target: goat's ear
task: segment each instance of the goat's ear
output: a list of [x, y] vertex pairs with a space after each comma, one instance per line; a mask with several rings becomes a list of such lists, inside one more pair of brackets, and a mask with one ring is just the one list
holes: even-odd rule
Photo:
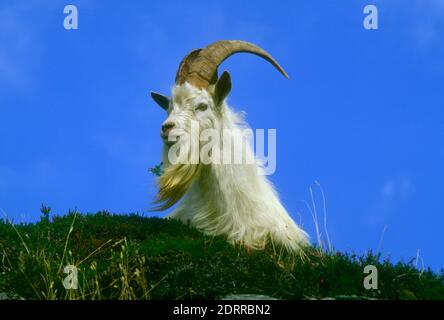
[[169, 107], [170, 102], [170, 98], [155, 92], [151, 92], [151, 96], [156, 103], [165, 110], [167, 110]]
[[217, 107], [221, 105], [221, 104], [228, 95], [231, 90], [231, 78], [230, 74], [226, 71], [223, 72], [223, 73], [217, 81], [215, 85], [214, 94], [214, 100]]

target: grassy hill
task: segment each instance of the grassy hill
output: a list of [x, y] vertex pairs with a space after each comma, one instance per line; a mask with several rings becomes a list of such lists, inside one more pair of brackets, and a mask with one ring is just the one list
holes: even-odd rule
[[[318, 299], [328, 297], [339, 299], [364, 298], [397, 299], [444, 299], [444, 273], [436, 274], [428, 270], [421, 272], [408, 263], [393, 264], [382, 260], [379, 255], [359, 256], [337, 252], [326, 253], [314, 248], [307, 250], [302, 257], [291, 257], [270, 245], [263, 251], [247, 250], [241, 246], [233, 247], [220, 237], [210, 237], [177, 221], [131, 215], [112, 215], [106, 212], [84, 215], [71, 212], [65, 216], [54, 216], [50, 218], [48, 209], [39, 223], [16, 225], [0, 220], [0, 293], [27, 299], [218, 299], [231, 294], [259, 294], [280, 299]], [[367, 290], [363, 287], [364, 265], [374, 264], [378, 269], [379, 279], [379, 290]], [[67, 265], [75, 265], [78, 269], [78, 290], [66, 290], [63, 285], [64, 274], [62, 269]]]

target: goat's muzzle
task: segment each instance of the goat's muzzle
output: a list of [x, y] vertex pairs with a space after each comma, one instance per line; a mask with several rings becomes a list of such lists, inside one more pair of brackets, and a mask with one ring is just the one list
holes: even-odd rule
[[169, 141], [169, 137], [172, 132], [171, 132], [176, 126], [174, 122], [166, 122], [161, 126], [161, 130], [160, 135], [164, 142], [168, 144], [172, 144], [175, 142], [173, 141]]

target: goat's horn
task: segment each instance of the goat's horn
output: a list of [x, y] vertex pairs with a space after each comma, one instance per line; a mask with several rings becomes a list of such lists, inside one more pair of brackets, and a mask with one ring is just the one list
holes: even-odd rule
[[207, 88], [210, 84], [214, 84], [217, 80], [217, 68], [222, 62], [235, 53], [244, 52], [254, 54], [263, 58], [269, 62], [282, 74], [287, 78], [289, 78], [287, 74], [274, 58], [264, 50], [257, 46], [248, 42], [237, 40], [222, 40], [212, 44], [203, 49], [197, 49], [188, 54], [180, 63], [176, 76], [176, 84], [182, 84], [186, 81], [199, 88]]

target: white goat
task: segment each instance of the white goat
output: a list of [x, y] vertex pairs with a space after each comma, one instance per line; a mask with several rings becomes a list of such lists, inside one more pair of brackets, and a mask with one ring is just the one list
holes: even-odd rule
[[[246, 127], [240, 116], [227, 105], [225, 100], [231, 89], [231, 79], [229, 73], [225, 71], [219, 79], [216, 68], [228, 57], [237, 52], [246, 52], [255, 54], [265, 59], [275, 66], [281, 73], [287, 77], [286, 73], [268, 53], [255, 45], [242, 41], [219, 41], [203, 49], [194, 50], [181, 61], [176, 77], [176, 85], [172, 88], [172, 99], [152, 91], [152, 97], [169, 114], [162, 126], [161, 135], [164, 141], [163, 154], [164, 172], [158, 181], [159, 189], [157, 201], [159, 205], [158, 210], [166, 209], [183, 199], [178, 206], [168, 217], [180, 219], [211, 235], [223, 235], [232, 243], [240, 243], [253, 248], [263, 248], [268, 239], [292, 252], [297, 252], [308, 243], [306, 233], [296, 225], [280, 202], [277, 194], [271, 184], [262, 173], [262, 168], [255, 163], [229, 164], [171, 163], [169, 155], [175, 139], [190, 133], [192, 120], [199, 124], [199, 130], [214, 129], [221, 134], [221, 146], [229, 144], [228, 139], [243, 139], [238, 134], [242, 128]], [[234, 154], [241, 151], [243, 160], [254, 154], [250, 146], [234, 144]]]

